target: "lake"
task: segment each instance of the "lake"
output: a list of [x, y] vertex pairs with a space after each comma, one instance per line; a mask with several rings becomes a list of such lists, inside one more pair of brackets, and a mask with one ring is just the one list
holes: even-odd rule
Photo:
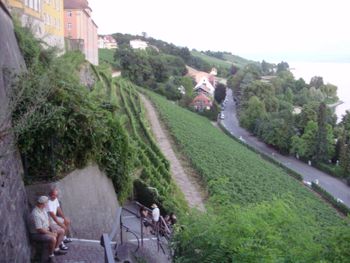
[[344, 115], [346, 110], [350, 110], [350, 63], [335, 63], [295, 62], [288, 62], [292, 72], [297, 80], [301, 76], [308, 84], [313, 76], [319, 76], [323, 77], [324, 83], [330, 83], [336, 85], [338, 88], [337, 93], [340, 100], [344, 102], [344, 103], [336, 107], [336, 113], [338, 117], [338, 121], [340, 121], [342, 115]]

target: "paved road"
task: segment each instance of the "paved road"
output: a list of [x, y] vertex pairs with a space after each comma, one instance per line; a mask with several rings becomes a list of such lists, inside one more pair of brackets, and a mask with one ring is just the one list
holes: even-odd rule
[[274, 158], [289, 168], [301, 174], [306, 181], [313, 181], [317, 179], [319, 181], [319, 185], [325, 189], [334, 196], [340, 199], [350, 208], [350, 187], [341, 181], [317, 169], [302, 162], [291, 156], [284, 156], [280, 154], [275, 150], [264, 143], [244, 129], [240, 127], [236, 115], [236, 109], [232, 94], [232, 90], [228, 89], [227, 96], [227, 102], [225, 106], [225, 119], [221, 122], [227, 130], [233, 135], [238, 138], [242, 138], [248, 144], [257, 149], [257, 150]]

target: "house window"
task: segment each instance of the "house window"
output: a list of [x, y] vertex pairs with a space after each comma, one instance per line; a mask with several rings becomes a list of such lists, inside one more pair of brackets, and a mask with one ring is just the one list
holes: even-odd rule
[[69, 22], [67, 26], [68, 30], [71, 30], [72, 28], [72, 24], [70, 23]]
[[71, 17], [72, 17], [72, 11], [68, 11], [68, 16]]

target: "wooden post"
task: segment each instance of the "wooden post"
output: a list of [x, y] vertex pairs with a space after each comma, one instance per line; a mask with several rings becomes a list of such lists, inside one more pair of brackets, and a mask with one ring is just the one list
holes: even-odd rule
[[142, 214], [141, 215], [141, 221], [140, 219], [141, 227], [141, 247], [143, 247], [143, 222], [144, 218]]
[[121, 244], [123, 244], [123, 231], [122, 226], [123, 226], [121, 214], [120, 217], [120, 234]]

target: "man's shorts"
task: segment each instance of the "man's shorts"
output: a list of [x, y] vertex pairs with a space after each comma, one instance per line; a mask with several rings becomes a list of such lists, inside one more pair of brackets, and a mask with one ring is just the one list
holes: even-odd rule
[[51, 242], [53, 237], [53, 236], [48, 234], [32, 233], [31, 235], [31, 239], [35, 241], [42, 242]]
[[[64, 224], [64, 219], [61, 217], [56, 216], [56, 217], [58, 221], [59, 222], [63, 224]], [[54, 225], [58, 226], [58, 225], [51, 217], [50, 219], [50, 226]]]
[[52, 231], [57, 233], [60, 232], [64, 232], [64, 229], [58, 225], [54, 222], [55, 223], [50, 224], [50, 227]]

